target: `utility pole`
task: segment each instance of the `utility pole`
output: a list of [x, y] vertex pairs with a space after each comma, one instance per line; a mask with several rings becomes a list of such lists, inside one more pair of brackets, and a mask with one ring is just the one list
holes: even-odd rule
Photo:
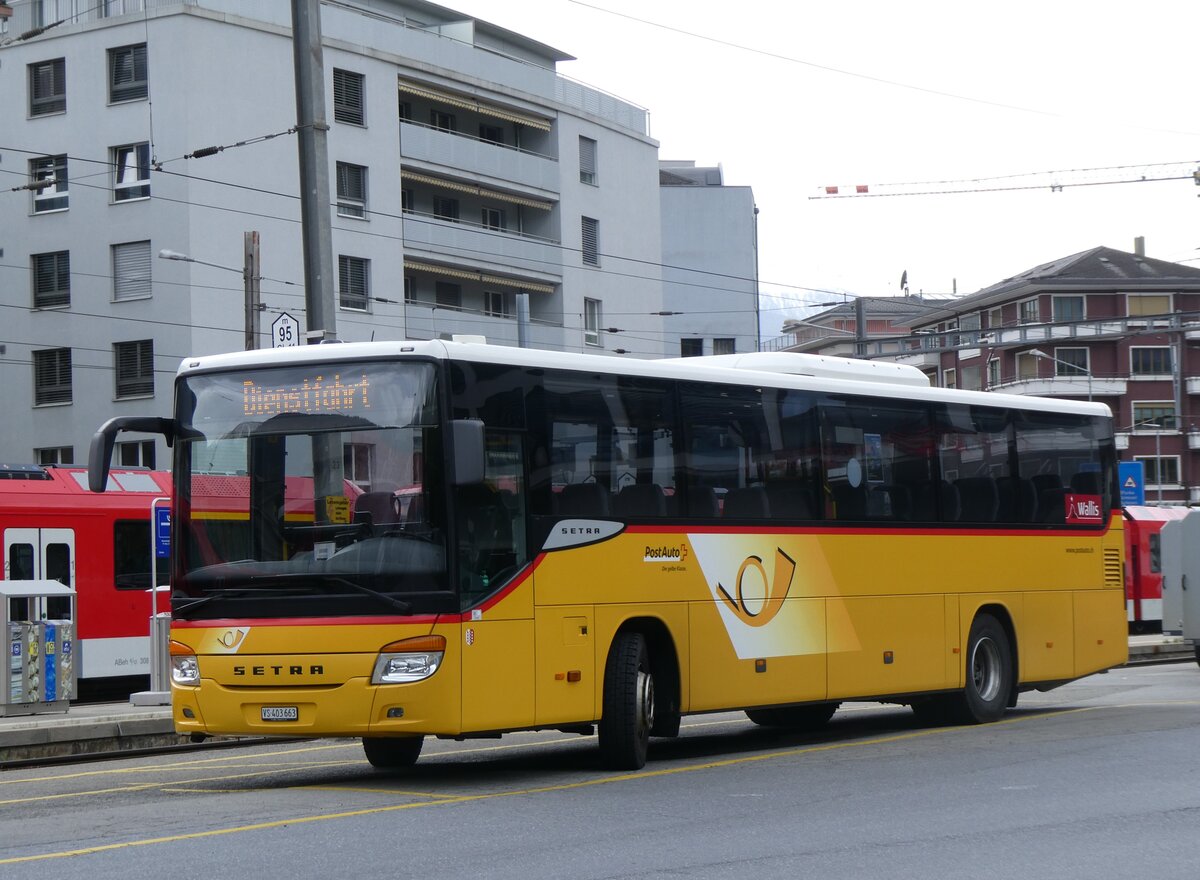
[[336, 339], [334, 300], [334, 274], [332, 258], [327, 132], [329, 127], [325, 117], [323, 61], [319, 0], [291, 0], [297, 117], [306, 310], [307, 342], [311, 344]]
[[243, 275], [245, 294], [245, 350], [250, 351], [258, 348], [260, 328], [261, 304], [260, 286], [261, 276], [260, 265], [259, 232], [247, 230], [244, 234], [244, 260]]

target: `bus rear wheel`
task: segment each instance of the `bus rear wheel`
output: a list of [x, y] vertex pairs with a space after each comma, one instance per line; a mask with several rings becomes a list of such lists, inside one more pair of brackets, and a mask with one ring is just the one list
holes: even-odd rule
[[965, 686], [961, 692], [952, 696], [946, 703], [947, 720], [959, 723], [989, 723], [1001, 719], [1006, 709], [1013, 683], [1012, 649], [1005, 629], [994, 616], [985, 613], [977, 616], [972, 625], [968, 639], [965, 669]]
[[796, 730], [814, 730], [823, 727], [831, 718], [840, 704], [835, 702], [802, 706], [746, 710], [746, 714], [750, 721], [761, 726], [788, 728]]
[[415, 764], [421, 752], [423, 744], [423, 736], [407, 736], [405, 737], [363, 737], [362, 742], [366, 758], [373, 767], [387, 770], [408, 768]]
[[640, 633], [619, 633], [610, 649], [605, 670], [602, 713], [598, 731], [602, 760], [609, 769], [640, 770], [646, 763], [649, 737], [655, 721], [655, 705], [654, 682], [645, 637]]

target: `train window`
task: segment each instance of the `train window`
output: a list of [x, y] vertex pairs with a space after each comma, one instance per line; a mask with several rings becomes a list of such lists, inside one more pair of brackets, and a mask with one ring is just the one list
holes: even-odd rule
[[6, 580], [30, 580], [34, 578], [34, 547], [30, 544], [14, 544], [9, 547], [8, 570]]
[[[149, 520], [119, 520], [114, 523], [114, 578], [117, 589], [146, 590], [151, 588], [149, 563], [152, 551]], [[169, 583], [169, 567], [167, 558], [156, 558], [157, 584], [161, 586]]]

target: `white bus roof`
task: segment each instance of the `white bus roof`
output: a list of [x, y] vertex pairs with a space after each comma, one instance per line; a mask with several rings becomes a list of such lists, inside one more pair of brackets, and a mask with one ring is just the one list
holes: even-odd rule
[[443, 360], [464, 360], [525, 367], [590, 371], [608, 374], [800, 389], [883, 397], [1111, 417], [1111, 411], [1103, 403], [931, 387], [917, 368], [887, 363], [783, 352], [666, 359], [642, 359], [519, 348], [473, 342], [432, 340], [335, 343], [236, 352], [185, 358], [181, 363], [177, 376], [183, 378], [196, 373], [356, 360], [372, 360], [416, 357]]

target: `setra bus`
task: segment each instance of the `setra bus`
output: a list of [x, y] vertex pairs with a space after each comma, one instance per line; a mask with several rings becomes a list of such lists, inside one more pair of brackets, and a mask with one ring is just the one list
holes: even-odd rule
[[174, 417], [110, 419], [94, 436], [89, 467], [93, 488], [101, 488], [114, 439], [121, 430], [160, 431], [174, 444], [171, 665], [174, 723], [182, 733], [360, 737], [371, 764], [399, 768], [417, 761], [424, 736], [465, 739], [533, 728], [593, 733], [608, 767], [642, 767], [650, 736], [677, 736], [681, 715], [743, 709], [755, 724], [792, 727], [824, 724], [844, 700], [896, 701], [932, 721], [993, 722], [1026, 690], [1049, 688], [1126, 661], [1122, 538], [1112, 421], [1104, 405], [931, 388], [919, 370], [898, 365], [788, 354], [640, 361], [456, 342], [426, 341], [326, 345], [188, 358], [177, 373]]
[[[157, 498], [164, 502], [171, 492], [170, 473], [139, 469], [115, 468], [109, 475], [106, 494], [98, 495], [88, 491], [86, 468], [65, 466], [0, 465], [0, 530], [4, 551], [4, 580], [56, 579], [76, 590], [76, 639], [78, 684], [80, 697], [122, 696], [144, 687], [150, 671], [151, 561], [151, 505]], [[52, 619], [70, 618], [69, 600], [51, 598], [46, 613]], [[167, 558], [155, 559], [158, 585], [168, 584]], [[22, 620], [24, 609], [12, 608], [9, 619]]]

